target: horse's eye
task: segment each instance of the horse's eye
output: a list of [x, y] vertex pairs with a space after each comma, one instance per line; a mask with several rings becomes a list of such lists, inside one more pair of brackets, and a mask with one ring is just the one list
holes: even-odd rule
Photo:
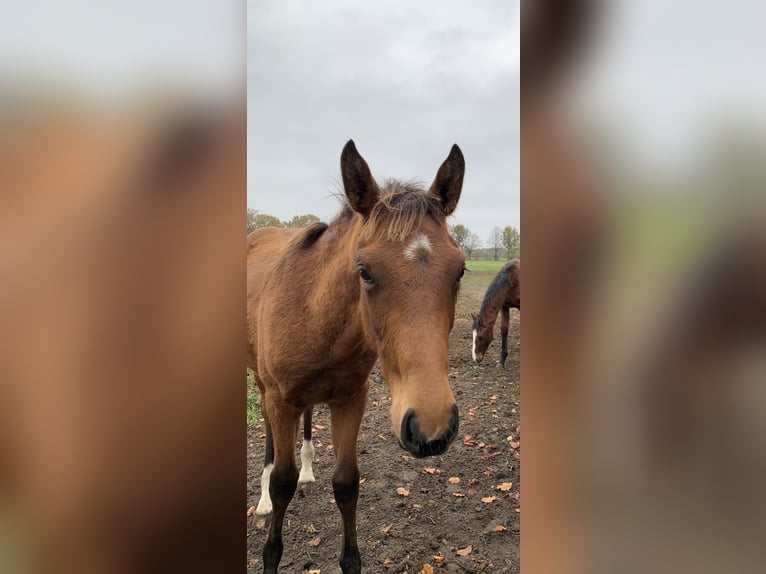
[[374, 279], [370, 273], [363, 267], [361, 267], [358, 269], [361, 279], [367, 284], [374, 284]]
[[466, 270], [465, 267], [461, 269], [460, 274], [458, 278], [458, 282], [462, 279]]

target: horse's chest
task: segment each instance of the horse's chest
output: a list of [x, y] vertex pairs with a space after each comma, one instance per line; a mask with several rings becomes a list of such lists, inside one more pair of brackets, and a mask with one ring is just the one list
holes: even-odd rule
[[279, 357], [272, 355], [262, 365], [265, 369], [266, 378], [275, 384], [284, 400], [297, 408], [302, 408], [310, 404], [325, 403], [354, 394], [365, 383], [376, 358], [374, 352], [367, 352], [357, 348], [356, 352], [339, 356], [334, 354], [332, 347], [326, 347], [319, 353], [298, 353], [294, 356], [283, 355]]
[[304, 408], [309, 405], [321, 403], [330, 403], [336, 400], [356, 394], [366, 383], [370, 368], [361, 364], [355, 369], [329, 369], [311, 372], [284, 371], [280, 373], [279, 385], [280, 393], [285, 401], [297, 408]]

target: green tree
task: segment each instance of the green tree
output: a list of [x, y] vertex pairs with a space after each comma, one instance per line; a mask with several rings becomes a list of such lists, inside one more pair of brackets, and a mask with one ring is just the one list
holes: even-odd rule
[[468, 239], [470, 232], [464, 225], [460, 224], [456, 224], [449, 227], [450, 233], [460, 249], [465, 251], [466, 243]]
[[252, 232], [253, 230], [265, 227], [284, 227], [283, 222], [276, 217], [268, 214], [260, 213], [256, 210], [247, 209], [247, 229], [248, 233]]
[[302, 215], [296, 215], [289, 221], [284, 221], [284, 227], [291, 228], [301, 228], [306, 227], [312, 224], [320, 221], [319, 217], [312, 214], [306, 214]]
[[256, 217], [259, 211], [252, 209], [247, 208], [247, 233], [250, 233], [256, 229], [255, 223]]
[[520, 233], [514, 226], [506, 226], [502, 232], [502, 245], [506, 253], [506, 257], [508, 260], [520, 257]]

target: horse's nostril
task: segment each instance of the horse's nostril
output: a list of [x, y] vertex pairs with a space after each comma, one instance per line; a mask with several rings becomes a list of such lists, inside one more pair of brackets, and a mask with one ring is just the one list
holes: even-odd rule
[[418, 443], [420, 438], [419, 427], [414, 409], [410, 408], [406, 412], [402, 420], [401, 431], [401, 438], [403, 443], [409, 450]]

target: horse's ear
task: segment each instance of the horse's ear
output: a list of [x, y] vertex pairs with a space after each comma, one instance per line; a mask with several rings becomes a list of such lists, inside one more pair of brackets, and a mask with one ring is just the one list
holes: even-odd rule
[[344, 147], [341, 154], [341, 171], [345, 193], [351, 209], [367, 217], [379, 198], [379, 189], [371, 174], [369, 166], [356, 149], [353, 140], [349, 140]]
[[440, 200], [444, 213], [448, 216], [453, 213], [456, 208], [461, 192], [465, 168], [465, 163], [463, 155], [459, 147], [456, 144], [452, 146], [450, 153], [439, 169], [429, 191]]

